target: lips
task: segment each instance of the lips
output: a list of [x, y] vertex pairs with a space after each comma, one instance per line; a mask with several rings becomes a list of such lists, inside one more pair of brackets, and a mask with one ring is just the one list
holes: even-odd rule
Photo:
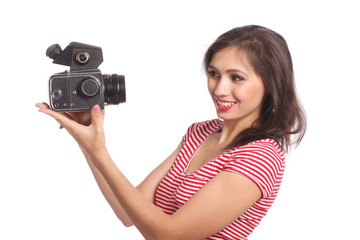
[[216, 104], [217, 108], [221, 111], [226, 111], [232, 108], [236, 103], [237, 102], [229, 101], [221, 100], [217, 98], [215, 98], [216, 102]]

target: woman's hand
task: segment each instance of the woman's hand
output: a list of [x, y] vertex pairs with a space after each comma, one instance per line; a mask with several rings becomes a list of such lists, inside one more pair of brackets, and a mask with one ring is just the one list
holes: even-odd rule
[[81, 148], [87, 152], [90, 156], [94, 156], [106, 152], [105, 138], [103, 125], [104, 117], [104, 110], [100, 109], [99, 105], [94, 105], [90, 112], [72, 113], [63, 113], [52, 111], [46, 103], [39, 103], [35, 105], [39, 108], [39, 111], [44, 113], [52, 117], [64, 127], [73, 137], [77, 141]]

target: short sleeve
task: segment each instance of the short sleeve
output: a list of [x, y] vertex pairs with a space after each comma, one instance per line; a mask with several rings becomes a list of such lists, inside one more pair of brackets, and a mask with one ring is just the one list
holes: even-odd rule
[[190, 140], [193, 144], [198, 145], [202, 143], [205, 139], [215, 131], [217, 131], [222, 124], [222, 121], [219, 119], [212, 119], [214, 120], [210, 120], [201, 122], [197, 122], [190, 125], [182, 139], [182, 143], [183, 145], [189, 141]]
[[260, 140], [241, 147], [233, 151], [224, 167], [224, 171], [232, 172], [243, 175], [255, 182], [262, 192], [262, 197], [265, 198], [269, 197], [277, 184], [281, 181], [283, 175], [285, 164], [285, 160], [283, 152], [274, 140], [268, 139]]
[[194, 130], [198, 124], [199, 123], [194, 123], [190, 125], [187, 130], [185, 134], [182, 139], [182, 144], [184, 145], [188, 140]]

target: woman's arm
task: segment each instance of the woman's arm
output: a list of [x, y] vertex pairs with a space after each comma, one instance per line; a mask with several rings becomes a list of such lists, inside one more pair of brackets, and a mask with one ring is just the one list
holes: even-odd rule
[[[80, 146], [81, 150], [82, 150], [91, 170], [98, 185], [105, 198], [113, 210], [116, 215], [127, 228], [133, 225], [133, 223], [126, 213], [109, 186], [99, 171], [94, 165], [89, 154]], [[172, 154], [156, 168], [146, 177], [143, 182], [136, 187], [144, 196], [149, 202], [154, 203], [154, 198], [157, 187], [161, 180], [165, 175], [171, 166], [181, 148], [181, 143]]]
[[132, 221], [146, 239], [185, 239], [189, 240], [194, 239], [203, 239], [214, 234], [224, 228], [233, 221], [255, 203], [261, 196], [261, 191], [255, 183], [242, 175], [230, 172], [224, 172], [220, 173], [209, 182], [192, 197], [185, 205], [172, 215], [168, 215], [163, 212], [142, 195], [138, 189], [134, 188], [131, 184], [117, 167], [106, 150], [100, 152], [94, 153], [93, 158], [95, 164]]
[[[82, 151], [93, 174], [96, 181], [102, 193], [109, 204], [118, 218], [121, 220], [124, 225], [128, 227], [134, 225], [130, 219], [117, 199], [109, 186], [99, 171], [94, 165], [91, 157], [85, 149], [79, 144], [80, 148]], [[165, 175], [171, 166], [175, 159], [181, 148], [181, 144], [179, 144], [175, 151], [164, 161], [147, 176], [142, 183], [137, 186], [137, 188], [144, 196], [149, 202], [154, 203], [155, 192], [158, 185], [161, 180]], [[85, 129], [88, 128], [88, 129], [92, 127], [91, 116], [91, 112], [78, 112], [62, 113], [58, 113], [51, 111], [46, 103], [39, 103], [35, 105], [39, 107], [39, 111], [46, 113], [51, 116], [55, 118], [60, 124], [59, 118], [62, 118], [62, 121], [67, 120], [67, 121], [72, 120], [72, 124], [77, 124], [77, 127]]]
[[86, 159], [95, 179], [103, 195], [113, 210], [116, 215], [126, 227], [129, 227], [133, 225], [132, 221], [129, 218], [119, 202], [118, 202], [111, 189], [103, 177], [93, 164], [89, 154], [80, 147], [83, 152]]
[[[78, 143], [89, 155], [92, 162], [107, 183], [119, 203], [130, 219], [146, 239], [188, 239], [203, 239], [216, 233], [228, 225], [255, 203], [261, 196], [261, 192], [258, 186], [251, 180], [243, 175], [230, 172], [221, 172], [210, 181], [195, 194], [185, 205], [172, 215], [165, 214], [161, 209], [157, 207], [140, 191], [131, 184], [113, 162], [106, 148], [103, 124], [104, 114], [97, 105], [92, 108], [91, 113], [91, 124], [87, 126], [82, 125], [72, 120], [66, 115], [52, 111], [43, 104], [38, 104], [39, 110], [55, 118], [74, 138]], [[158, 182], [157, 178], [149, 177], [148, 183], [154, 183]], [[164, 166], [170, 166], [168, 162]], [[158, 171], [163, 173], [163, 169]]]

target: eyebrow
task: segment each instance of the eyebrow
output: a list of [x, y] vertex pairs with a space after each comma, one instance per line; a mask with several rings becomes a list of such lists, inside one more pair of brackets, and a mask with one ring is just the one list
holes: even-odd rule
[[[247, 76], [249, 75], [244, 72], [238, 69], [229, 69], [225, 71], [228, 73], [231, 72], [239, 72]], [[216, 70], [217, 70], [217, 68], [211, 65], [208, 65], [208, 68], [212, 68]]]

